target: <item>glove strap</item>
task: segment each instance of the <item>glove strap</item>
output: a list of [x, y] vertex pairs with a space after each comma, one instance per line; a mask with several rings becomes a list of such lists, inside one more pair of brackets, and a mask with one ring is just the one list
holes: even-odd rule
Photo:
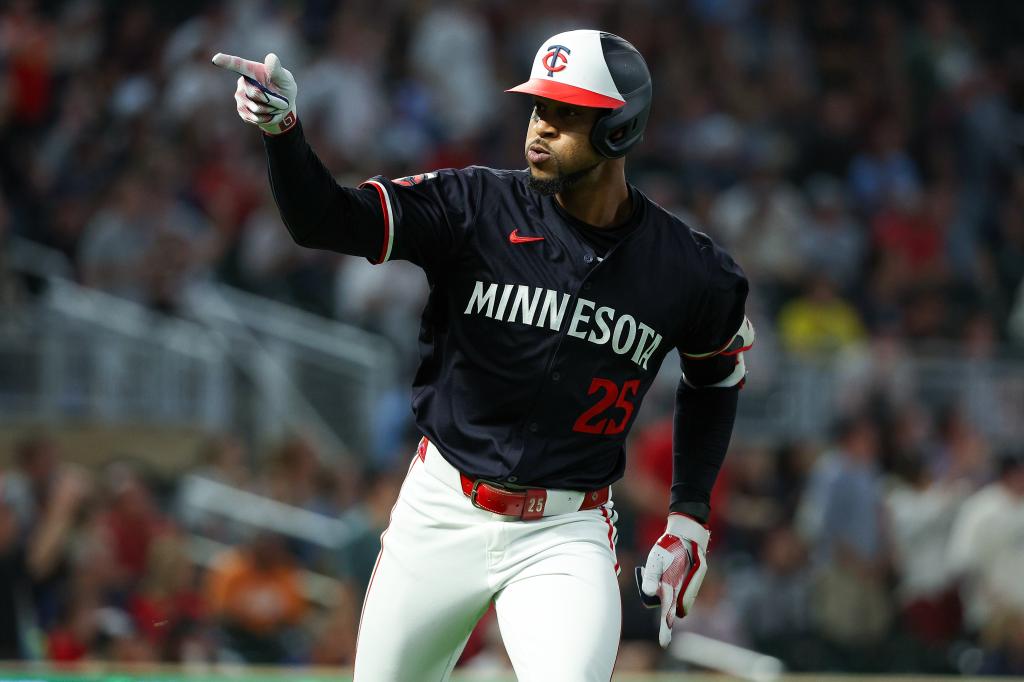
[[260, 127], [267, 136], [276, 136], [284, 133], [292, 129], [296, 124], [298, 120], [295, 110], [290, 110], [280, 122], [271, 125], [267, 124], [260, 124]]
[[686, 515], [677, 513], [671, 513], [668, 517], [666, 532], [682, 539], [687, 539], [695, 541], [701, 549], [706, 552], [710, 537], [710, 532], [705, 525]]

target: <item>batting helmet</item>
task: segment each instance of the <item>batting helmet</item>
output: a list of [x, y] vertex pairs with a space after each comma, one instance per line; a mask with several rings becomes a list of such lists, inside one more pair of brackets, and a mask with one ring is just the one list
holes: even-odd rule
[[607, 109], [596, 121], [590, 135], [591, 143], [599, 153], [609, 158], [622, 157], [642, 139], [650, 111], [652, 88], [650, 73], [643, 58], [633, 45], [619, 36], [595, 30], [574, 30], [555, 35], [543, 42], [537, 53], [529, 80], [506, 91], [525, 93], [575, 105]]

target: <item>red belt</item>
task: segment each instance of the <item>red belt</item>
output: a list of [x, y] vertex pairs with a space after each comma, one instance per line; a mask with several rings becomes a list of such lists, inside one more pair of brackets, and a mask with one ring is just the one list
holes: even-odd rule
[[[526, 488], [518, 490], [511, 490], [503, 487], [499, 484], [479, 479], [473, 479], [464, 474], [459, 473], [462, 490], [475, 507], [497, 514], [516, 517], [525, 520], [535, 520], [543, 517], [547, 502], [549, 490], [540, 488]], [[606, 486], [597, 490], [589, 491], [582, 495], [582, 501], [576, 510], [596, 509], [610, 500], [610, 488]], [[428, 442], [424, 436], [419, 443], [418, 457], [425, 462]], [[573, 495], [581, 495], [576, 491]]]
[[[546, 489], [537, 489], [509, 490], [480, 479], [474, 480], [464, 474], [459, 474], [463, 491], [470, 499], [473, 505], [479, 508], [496, 514], [519, 517], [524, 520], [533, 520], [542, 518], [548, 494]], [[609, 486], [586, 493], [579, 509], [586, 510], [597, 508], [609, 501]]]

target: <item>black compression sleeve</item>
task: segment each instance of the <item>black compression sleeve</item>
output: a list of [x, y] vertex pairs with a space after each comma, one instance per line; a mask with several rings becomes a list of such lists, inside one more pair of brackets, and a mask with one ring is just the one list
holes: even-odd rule
[[339, 185], [314, 152], [304, 137], [300, 120], [289, 132], [275, 136], [263, 135], [271, 188], [282, 218], [294, 241], [299, 245], [374, 258], [379, 254], [383, 235], [383, 212], [376, 190], [347, 188]]
[[725, 388], [692, 388], [681, 379], [677, 393], [674, 429], [673, 466], [670, 511], [686, 514], [705, 523], [710, 513], [710, 495], [728, 448], [736, 415], [739, 389], [735, 387]]

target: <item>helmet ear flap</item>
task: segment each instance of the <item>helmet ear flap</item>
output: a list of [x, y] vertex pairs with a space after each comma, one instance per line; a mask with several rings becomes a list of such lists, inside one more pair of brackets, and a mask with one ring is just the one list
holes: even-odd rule
[[642, 140], [645, 127], [649, 116], [652, 90], [649, 79], [634, 91], [624, 95], [628, 102], [618, 109], [610, 110], [596, 121], [590, 135], [592, 144], [599, 153], [608, 158], [618, 158], [625, 155], [628, 151]]

